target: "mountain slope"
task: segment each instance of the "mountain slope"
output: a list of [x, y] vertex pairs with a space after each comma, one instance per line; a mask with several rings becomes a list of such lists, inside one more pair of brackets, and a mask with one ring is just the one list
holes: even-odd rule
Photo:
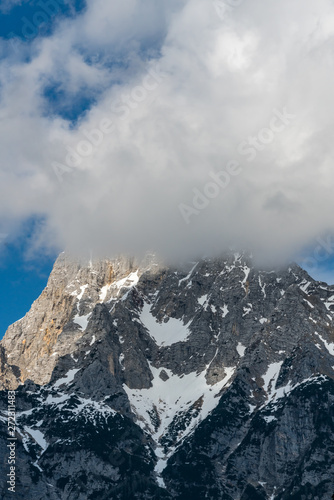
[[[16, 389], [17, 421], [17, 497], [28, 499], [67, 499], [106, 498], [245, 499], [330, 498], [334, 491], [333, 401], [334, 393], [334, 288], [313, 280], [297, 266], [272, 271], [255, 269], [250, 259], [239, 254], [193, 262], [179, 268], [165, 267], [149, 255], [143, 262], [125, 258], [84, 263], [77, 262], [62, 254], [57, 260], [47, 286], [26, 317], [10, 327], [1, 343], [0, 371], [2, 387], [0, 413], [2, 456], [6, 456], [6, 427], [7, 389]], [[2, 499], [10, 495], [4, 483]], [[9, 465], [2, 464], [4, 478]]]

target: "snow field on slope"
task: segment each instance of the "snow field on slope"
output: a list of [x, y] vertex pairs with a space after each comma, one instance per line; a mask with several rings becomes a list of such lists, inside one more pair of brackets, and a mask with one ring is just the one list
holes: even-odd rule
[[76, 374], [81, 368], [77, 369], [71, 369], [66, 373], [65, 377], [59, 379], [55, 382], [53, 386], [56, 388], [63, 384], [68, 384], [72, 382], [73, 381]]
[[238, 344], [236, 348], [238, 353], [240, 357], [243, 357], [245, 352], [246, 348], [242, 343], [238, 342]]
[[[156, 455], [159, 459], [155, 469], [159, 475], [166, 466], [168, 458], [174, 453], [176, 446], [172, 446], [167, 454], [159, 444], [160, 438], [167, 434], [169, 426], [177, 416], [182, 417], [198, 401], [199, 414], [191, 418], [184, 430], [180, 431], [177, 437], [178, 443], [182, 440], [198, 425], [200, 421], [205, 419], [217, 405], [219, 401], [218, 395], [222, 388], [228, 384], [235, 371], [236, 367], [225, 367], [225, 378], [213, 386], [208, 385], [205, 377], [207, 369], [199, 374], [195, 372], [180, 377], [167, 368], [156, 368], [150, 365], [153, 376], [152, 387], [148, 389], [130, 389], [124, 383], [123, 387], [127, 394], [132, 408], [138, 419], [138, 424], [144, 430], [148, 431], [158, 446], [156, 450]], [[157, 411], [159, 418], [159, 426], [156, 430], [149, 415]], [[165, 382], [158, 376], [162, 369], [166, 372], [169, 377]], [[163, 485], [162, 479], [159, 484]]]
[[318, 336], [325, 346], [328, 352], [333, 356], [334, 356], [334, 343], [329, 343], [317, 332], [314, 333]]
[[263, 388], [267, 393], [271, 394], [274, 392], [276, 384], [283, 361], [273, 363], [269, 365], [267, 370], [265, 374], [261, 376], [264, 381], [264, 385]]
[[137, 285], [137, 284], [139, 280], [138, 272], [139, 270], [136, 271], [131, 273], [124, 278], [113, 282], [113, 283], [105, 285], [101, 290], [100, 292], [99, 299], [100, 302], [104, 302], [107, 296], [108, 292], [111, 288], [116, 289], [117, 289], [119, 292], [121, 288], [126, 287], [131, 288]]
[[81, 316], [78, 314], [74, 317], [73, 321], [80, 326], [81, 330], [86, 330], [88, 323], [90, 317], [92, 313], [89, 313], [89, 314]]
[[156, 319], [150, 311], [151, 305], [146, 303], [145, 302], [140, 316], [140, 320], [156, 343], [160, 346], [165, 346], [174, 344], [174, 343], [186, 340], [190, 334], [189, 326], [190, 322], [185, 326], [182, 321], [171, 317], [166, 323], [158, 323]]

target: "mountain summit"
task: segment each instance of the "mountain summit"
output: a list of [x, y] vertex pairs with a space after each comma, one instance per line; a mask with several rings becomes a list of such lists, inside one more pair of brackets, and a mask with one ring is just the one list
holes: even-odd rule
[[[86, 262], [75, 261], [63, 253], [57, 259], [45, 289], [25, 317], [11, 326], [0, 344], [0, 382], [1, 470], [3, 479], [8, 473], [7, 420], [8, 390], [16, 390], [16, 498], [25, 500], [150, 499], [204, 500], [271, 500], [330, 499], [334, 491], [334, 287], [315, 281], [297, 265], [271, 271], [256, 269], [248, 256], [233, 254], [215, 259], [205, 259], [174, 268], [163, 265], [150, 255], [141, 262], [124, 257]], [[3, 481], [0, 498], [13, 498], [7, 483]]]

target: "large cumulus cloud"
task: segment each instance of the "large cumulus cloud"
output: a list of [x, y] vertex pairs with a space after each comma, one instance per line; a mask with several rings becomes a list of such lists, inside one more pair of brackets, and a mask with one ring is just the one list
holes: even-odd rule
[[[334, 10], [331, 0], [266, 2], [260, 0], [233, 2], [198, 0], [160, 2], [137, 0], [106, 2], [89, 0], [85, 11], [71, 19], [61, 19], [51, 37], [39, 38], [15, 52], [8, 41], [2, 40], [0, 109], [1, 117], [1, 167], [0, 208], [2, 216], [2, 232], [14, 233], [18, 223], [32, 216], [43, 217], [45, 221], [36, 237], [36, 243], [83, 252], [93, 251], [100, 254], [139, 253], [151, 248], [169, 259], [216, 253], [230, 246], [250, 249], [262, 258], [268, 255], [282, 259], [294, 256], [319, 235], [333, 231], [332, 200], [334, 169], [333, 115], [332, 109]], [[52, 106], [44, 89], [56, 85], [63, 97], [56, 106], [67, 109], [81, 92], [94, 103], [77, 121], [69, 121]]]

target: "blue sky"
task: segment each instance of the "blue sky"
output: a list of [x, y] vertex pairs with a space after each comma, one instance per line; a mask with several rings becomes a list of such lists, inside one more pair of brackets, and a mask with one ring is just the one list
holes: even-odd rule
[[309, 266], [301, 260], [299, 263], [310, 275], [312, 277], [317, 280], [325, 282], [330, 285], [334, 285], [334, 257], [330, 257], [323, 262], [319, 262], [316, 266]]
[[[273, 2], [255, 0], [222, 7], [222, 2], [203, 0], [29, 0], [2, 0], [0, 10], [0, 233], [9, 235], [0, 244], [1, 303], [0, 336], [8, 324], [20, 318], [43, 289], [56, 255], [63, 249], [78, 255], [112, 255], [125, 252], [141, 254], [149, 249], [175, 261], [218, 253], [229, 247], [248, 248], [263, 261], [284, 262], [303, 254], [299, 261], [315, 278], [334, 283], [334, 244], [327, 241], [333, 234], [334, 143], [332, 139], [334, 60], [332, 42], [334, 35], [334, 8], [331, 0], [304, 0]], [[319, 245], [319, 238], [324, 238], [327, 255]]]
[[40, 294], [46, 285], [48, 277], [52, 269], [56, 254], [47, 255], [44, 253], [29, 255], [31, 249], [30, 245], [33, 232], [38, 221], [31, 220], [26, 224], [19, 237], [13, 241], [2, 240], [0, 251], [0, 301], [1, 305], [0, 324], [0, 339], [3, 336], [8, 326], [25, 315], [30, 308], [32, 303]]
[[[57, 255], [57, 251], [52, 252], [31, 252], [31, 242], [38, 219], [31, 218], [24, 222], [24, 226], [14, 239], [6, 237], [0, 241], [0, 300], [1, 304], [0, 323], [0, 338], [2, 338], [8, 326], [24, 316], [30, 308], [32, 303], [40, 294], [45, 287]], [[46, 37], [52, 34], [54, 26], [62, 19], [73, 17], [85, 7], [85, 1], [77, 0], [69, 3], [57, 2], [51, 10], [41, 8], [39, 1], [33, 0], [13, 7], [13, 8], [0, 14], [0, 37], [11, 40], [16, 52], [21, 50], [20, 42], [24, 45], [29, 45], [42, 36]], [[64, 108], [60, 104], [54, 88], [50, 87], [45, 92], [48, 99], [48, 112], [58, 114], [71, 121], [75, 121], [91, 104], [90, 100], [81, 96], [70, 106]], [[45, 12], [45, 23], [42, 16], [37, 15], [41, 12]]]
[[53, 31], [54, 27], [61, 19], [70, 18], [74, 16], [85, 8], [85, 0], [53, 0], [49, 3], [45, 0], [23, 0], [22, 2], [7, 8], [6, 7], [6, 1], [2, 2], [2, 9], [0, 29], [0, 36], [6, 38], [13, 38], [17, 37], [26, 43], [34, 41], [37, 37], [50, 35]]

